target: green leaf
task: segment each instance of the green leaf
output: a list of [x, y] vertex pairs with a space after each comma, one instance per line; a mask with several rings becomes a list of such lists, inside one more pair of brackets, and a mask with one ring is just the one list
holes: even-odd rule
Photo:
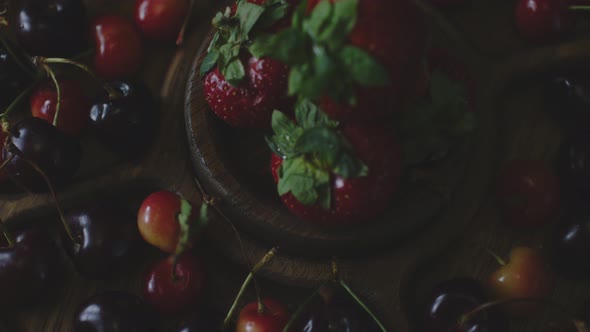
[[213, 37], [207, 49], [208, 54], [209, 53], [213, 50], [217, 48], [217, 44], [219, 41], [220, 37], [220, 33], [218, 32], [216, 32]]
[[344, 24], [339, 24], [343, 30], [343, 32], [347, 37], [356, 25], [357, 20], [357, 16], [358, 0], [341, 0], [334, 3], [334, 10], [333, 19]]
[[303, 21], [303, 29], [306, 33], [310, 35], [312, 39], [318, 39], [318, 36], [322, 35], [324, 30], [330, 22], [331, 14], [332, 16], [333, 6], [329, 0], [323, 0], [316, 5], [316, 6], [309, 17]]
[[390, 82], [386, 68], [382, 65], [369, 54], [362, 49], [352, 46], [345, 46], [340, 53], [340, 59], [345, 67], [348, 71], [353, 79], [358, 83], [365, 86], [381, 86], [386, 85]]
[[264, 35], [256, 38], [248, 48], [248, 49], [252, 55], [258, 58], [265, 56], [278, 60], [286, 64], [292, 65], [304, 62], [306, 60], [305, 47], [305, 40], [301, 33], [296, 30], [291, 28], [287, 28], [273, 35]]
[[283, 0], [267, 0], [264, 4], [265, 10], [255, 25], [256, 29], [264, 29], [272, 27], [276, 23], [282, 19], [286, 16], [289, 10], [289, 4]]
[[209, 52], [205, 58], [204, 58], [200, 68], [200, 75], [203, 76], [209, 72], [216, 64], [219, 57], [219, 52], [215, 50]]
[[245, 76], [245, 69], [242, 63], [239, 58], [236, 58], [228, 64], [223, 72], [224, 78], [231, 84], [235, 86], [239, 85], [239, 84]]
[[293, 14], [291, 27], [297, 30], [301, 31], [302, 29], [303, 22], [306, 17], [307, 14], [308, 0], [303, 0], [297, 7], [294, 12]]
[[323, 112], [319, 108], [319, 107], [308, 99], [302, 99], [297, 102], [295, 109], [295, 113], [298, 124], [304, 129], [308, 129], [313, 128], [319, 126], [324, 126], [332, 128], [336, 128], [338, 126], [338, 122], [331, 119]]
[[[312, 205], [317, 203], [320, 198], [320, 192], [323, 194], [329, 193], [329, 188], [330, 182], [330, 177], [329, 172], [320, 169], [307, 162], [306, 158], [301, 157], [289, 159], [284, 160], [281, 166], [280, 176], [278, 186], [278, 191], [281, 196], [290, 192], [300, 202], [305, 205]], [[323, 197], [321, 200], [323, 206], [329, 198]]]
[[305, 80], [306, 82], [306, 77], [309, 73], [305, 70], [305, 66], [297, 66], [291, 68], [288, 79], [288, 94], [291, 96], [297, 95], [300, 91], [304, 85]]
[[297, 141], [295, 147], [296, 150], [302, 153], [310, 154], [314, 154], [320, 162], [330, 166], [334, 164], [341, 149], [341, 135], [331, 128], [323, 127], [315, 127], [304, 131]]
[[243, 40], [247, 40], [250, 32], [261, 16], [265, 10], [265, 8], [261, 6], [251, 3], [247, 1], [240, 1], [236, 12], [236, 16], [238, 17], [240, 24], [240, 34]]
[[342, 151], [342, 152], [334, 163], [333, 168], [334, 173], [339, 175], [346, 179], [349, 178], [365, 177], [369, 174], [369, 170], [368, 166], [355, 156], [353, 155], [351, 151]]
[[271, 126], [275, 134], [266, 141], [272, 151], [277, 155], [283, 158], [289, 158], [298, 155], [298, 152], [294, 149], [295, 143], [301, 134], [303, 130], [290, 120], [286, 115], [279, 111], [274, 111], [272, 115]]

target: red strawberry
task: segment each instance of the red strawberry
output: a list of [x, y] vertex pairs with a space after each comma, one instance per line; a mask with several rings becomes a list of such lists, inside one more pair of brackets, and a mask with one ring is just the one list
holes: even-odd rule
[[[384, 0], [364, 1], [360, 0], [358, 4], [357, 15], [357, 22], [348, 39], [352, 45], [367, 51], [381, 63], [387, 69], [391, 82], [390, 86], [378, 87], [357, 87], [357, 94], [358, 102], [357, 107], [350, 107], [334, 101], [330, 96], [322, 98], [320, 104], [322, 109], [336, 120], [347, 120], [353, 118], [376, 120], [401, 109], [405, 104], [407, 96], [411, 95], [420, 72], [425, 49], [427, 32], [422, 15], [408, 0]], [[321, 0], [311, 0], [307, 6], [311, 11]], [[339, 0], [329, 0], [334, 3]]]
[[[327, 188], [315, 187], [310, 190], [318, 189], [320, 196], [317, 200], [311, 204], [304, 204], [296, 196], [293, 190], [285, 194], [281, 198], [286, 207], [294, 214], [304, 220], [327, 224], [341, 224], [366, 223], [383, 213], [389, 205], [396, 190], [401, 171], [400, 151], [397, 145], [397, 141], [391, 129], [382, 126], [359, 124], [348, 124], [339, 130], [334, 129], [345, 140], [344, 145], [349, 147], [354, 156], [368, 167], [368, 171], [366, 175], [346, 177], [338, 174], [337, 167], [326, 170], [318, 167], [326, 167], [326, 163], [319, 154], [304, 153], [304, 158], [315, 160], [317, 169], [297, 169], [294, 173], [295, 177], [308, 173], [304, 171], [322, 172], [326, 171], [328, 176]], [[283, 167], [286, 160], [298, 157], [296, 153], [284, 160], [274, 153], [271, 162], [273, 176], [281, 191], [281, 181], [288, 181], [290, 170]], [[303, 132], [318, 130], [318, 127], [303, 124]], [[327, 198], [321, 196], [324, 192], [329, 192], [328, 206], [322, 203]], [[279, 145], [275, 151], [291, 151], [284, 146]], [[299, 137], [294, 146], [304, 146]], [[335, 145], [324, 144], [333, 150]], [[299, 115], [297, 119], [303, 119], [308, 117]], [[273, 125], [277, 119], [273, 118]], [[318, 126], [324, 128], [324, 124]]]
[[217, 116], [232, 126], [244, 128], [260, 128], [269, 127], [272, 111], [283, 107], [286, 99], [288, 67], [275, 60], [267, 58], [258, 59], [253, 57], [248, 62], [248, 70], [245, 80], [237, 87], [230, 84], [216, 68], [206, 76], [204, 92], [206, 101]]
[[205, 98], [214, 113], [231, 126], [245, 128], [259, 128], [268, 127], [273, 109], [284, 108], [287, 99], [288, 67], [276, 60], [265, 57], [255, 57], [243, 52], [251, 42], [250, 38], [262, 31], [273, 30], [287, 20], [289, 9], [287, 4], [269, 3], [265, 0], [249, 0], [217, 14], [213, 20], [213, 24], [218, 30], [209, 46], [207, 55], [204, 59], [200, 70], [202, 75], [206, 75], [204, 91]]

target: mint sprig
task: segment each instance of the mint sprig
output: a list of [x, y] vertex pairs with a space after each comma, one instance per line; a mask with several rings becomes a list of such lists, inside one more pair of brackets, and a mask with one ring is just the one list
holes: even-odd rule
[[346, 178], [360, 177], [368, 175], [368, 167], [355, 156], [352, 146], [338, 130], [338, 122], [332, 120], [313, 103], [306, 99], [302, 99], [297, 103], [295, 111], [296, 123], [289, 119], [286, 115], [279, 111], [274, 112], [272, 118], [272, 128], [275, 134], [267, 139], [268, 145], [274, 153], [284, 160], [278, 171], [278, 192], [281, 196], [288, 193], [292, 193], [296, 199], [305, 205], [311, 205], [318, 204], [328, 210], [331, 206], [331, 181], [333, 174]]
[[249, 47], [250, 52], [257, 57], [268, 56], [290, 65], [291, 69], [289, 77], [289, 95], [298, 95], [313, 100], [324, 95], [329, 95], [339, 101], [344, 101], [351, 105], [356, 104], [355, 89], [356, 85], [367, 86], [383, 86], [390, 83], [386, 69], [366, 51], [347, 43], [349, 35], [356, 25], [357, 17], [358, 0], [342, 0], [332, 3], [327, 0], [323, 0], [314, 9], [309, 16], [306, 17], [307, 1], [303, 1], [294, 14], [291, 27], [272, 35], [262, 35], [256, 38]]
[[476, 126], [475, 114], [468, 109], [467, 94], [464, 85], [460, 82], [452, 79], [441, 71], [434, 71], [431, 75], [429, 88], [430, 98], [418, 102], [405, 112], [400, 122], [399, 132], [403, 143], [404, 162], [409, 166], [413, 166], [442, 159], [446, 156], [451, 148], [458, 139], [474, 131]]
[[224, 12], [218, 12], [212, 20], [212, 24], [217, 30], [207, 50], [207, 54], [202, 63], [200, 69], [201, 76], [205, 75], [217, 65], [221, 73], [230, 84], [237, 86], [242, 81], [246, 74], [246, 69], [240, 58], [241, 52], [246, 49], [251, 42], [251, 36], [256, 34], [270, 27], [280, 20], [285, 17], [288, 11], [288, 4], [283, 0], [267, 0], [262, 6], [254, 4], [244, 0], [237, 1], [237, 8], [234, 16], [230, 7], [227, 7]]

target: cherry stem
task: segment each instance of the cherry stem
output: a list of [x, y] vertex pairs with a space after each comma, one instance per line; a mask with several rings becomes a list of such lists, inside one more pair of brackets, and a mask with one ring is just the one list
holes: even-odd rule
[[500, 300], [486, 303], [479, 306], [474, 309], [461, 317], [459, 323], [462, 327], [463, 326], [472, 319], [479, 314], [484, 311], [497, 307], [518, 303], [529, 303], [549, 305], [559, 310], [561, 314], [565, 315], [568, 319], [571, 317], [570, 313], [566, 310], [559, 304], [554, 302], [547, 299], [539, 298], [514, 298], [512, 299]]
[[0, 114], [0, 120], [7, 120], [9, 115], [13, 112], [20, 103], [26, 96], [30, 94], [37, 85], [36, 83], [33, 83], [26, 89], [18, 95], [15, 99], [5, 110], [1, 116]]
[[489, 249], [485, 249], [487, 253], [493, 257], [501, 266], [505, 266], [506, 264], [505, 260], [504, 260], [498, 255], [494, 252]]
[[569, 10], [575, 11], [580, 10], [590, 10], [590, 6], [584, 5], [574, 5], [569, 7]]
[[187, 28], [190, 22], [190, 20], [192, 13], [194, 5], [194, 0], [190, 0], [189, 7], [188, 11], [185, 17], [178, 36], [176, 41], [176, 45], [179, 46], [183, 44], [186, 33]]
[[8, 43], [3, 36], [0, 36], [0, 42], [4, 47], [9, 54], [21, 69], [24, 71], [33, 78], [37, 76], [35, 72], [29, 67], [24, 64], [18, 56], [14, 52], [12, 48]]
[[379, 327], [383, 332], [387, 332], [387, 330], [383, 324], [377, 317], [370, 309], [360, 298], [343, 279], [339, 279], [338, 281], [339, 283], [348, 293], [357, 303], [360, 307], [364, 309], [365, 311], [373, 320]]
[[285, 326], [283, 330], [283, 332], [287, 332], [291, 329], [293, 325], [301, 315], [303, 312], [315, 298], [319, 296], [318, 290], [325, 286], [328, 282], [324, 282], [317, 288], [300, 304], [296, 310], [291, 316], [289, 320]]
[[[254, 279], [254, 275], [271, 261], [277, 253], [278, 249], [276, 246], [263, 256], [263, 257], [254, 267], [250, 272], [246, 278], [239, 291], [231, 307], [227, 314], [223, 324], [223, 329], [226, 329], [237, 308], [237, 306], [244, 294], [251, 281]], [[258, 302], [260, 310], [260, 305], [262, 302], [259, 298]]]
[[58, 122], [59, 114], [61, 107], [62, 96], [61, 95], [61, 88], [54, 72], [47, 64], [42, 64], [43, 68], [47, 73], [50, 77], [55, 87], [57, 96], [56, 107], [56, 108], [53, 121], [53, 124], [56, 128]]
[[23, 154], [17, 147], [10, 143], [9, 148], [10, 152], [14, 155], [17, 155], [38, 173], [44, 180], [47, 185], [53, 200], [61, 221], [68, 236], [73, 243], [74, 247], [76, 250], [79, 245], [75, 239], [71, 230], [65, 219], [63, 211], [54, 188], [49, 179], [45, 173], [37, 164], [26, 158]]

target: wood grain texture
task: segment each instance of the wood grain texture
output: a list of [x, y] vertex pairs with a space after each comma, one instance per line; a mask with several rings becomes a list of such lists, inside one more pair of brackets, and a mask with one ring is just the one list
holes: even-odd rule
[[[542, 90], [538, 75], [568, 63], [573, 64], [590, 56], [590, 40], [582, 39], [545, 47], [528, 45], [519, 39], [512, 26], [513, 1], [473, 0], [465, 5], [443, 11], [430, 11], [433, 31], [439, 31], [435, 18], [441, 15], [449, 19], [465, 42], [448, 38], [457, 56], [465, 62], [479, 82], [477, 109], [482, 125], [471, 143], [448, 167], [457, 165], [465, 171], [443, 173], [455, 176], [446, 185], [444, 209], [424, 227], [400, 236], [394, 245], [372, 247], [362, 242], [350, 253], [351, 236], [310, 229], [300, 223], [281, 224], [279, 233], [263, 225], [250, 225], [241, 210], [222, 201], [242, 231], [247, 258], [242, 252], [231, 227], [220, 218], [214, 217], [205, 239], [198, 249], [207, 259], [210, 274], [207, 303], [223, 311], [227, 309], [246, 273], [247, 261], [256, 262], [274, 245], [284, 245], [286, 249], [262, 271], [264, 293], [283, 300], [292, 308], [318, 283], [331, 277], [330, 260], [314, 250], [303, 250], [310, 236], [315, 237], [312, 247], [345, 254], [339, 260], [342, 275], [378, 313], [392, 331], [415, 331], [416, 307], [425, 292], [435, 283], [454, 276], [472, 276], [484, 281], [496, 266], [483, 249], [489, 248], [504, 256], [513, 245], [523, 244], [547, 248], [552, 226], [533, 232], [515, 232], [501, 223], [493, 200], [493, 176], [501, 163], [515, 156], [526, 156], [550, 161], [560, 141], [560, 132], [543, 113]], [[215, 136], [215, 131], [242, 138], [248, 144], [259, 144], [260, 136], [241, 132], [232, 132], [215, 121], [203, 108], [203, 101], [193, 94], [185, 99], [188, 79], [194, 80], [189, 90], [196, 84], [192, 69], [199, 53], [199, 48], [208, 36], [210, 19], [217, 3], [197, 0], [198, 5], [187, 44], [178, 49], [148, 46], [150, 55], [141, 76], [159, 97], [161, 116], [160, 129], [152, 149], [140, 162], [132, 164], [118, 160], [88, 138], [86, 143], [84, 168], [73, 184], [59, 194], [66, 209], [92, 199], [100, 192], [113, 193], [135, 210], [143, 196], [155, 188], [177, 191], [197, 205], [202, 201], [193, 181], [194, 147], [211, 138], [211, 154], [232, 145]], [[70, 331], [74, 309], [89, 296], [103, 289], [125, 289], [139, 294], [143, 267], [158, 254], [148, 249], [145, 260], [116, 280], [97, 282], [86, 280], [75, 273], [71, 267], [63, 289], [45, 303], [14, 314], [3, 313], [0, 317], [7, 322], [9, 332]], [[5, 193], [0, 196], [0, 216], [10, 223], [34, 222], [56, 225], [57, 219], [49, 196]], [[590, 287], [585, 281], [572, 281], [557, 277], [554, 298], [572, 310], [590, 296]], [[235, 179], [234, 185], [243, 186], [253, 193], [248, 197], [258, 204], [260, 200], [271, 210], [279, 205], [269, 189], [269, 182], [258, 190], [254, 184], [241, 184], [250, 170], [226, 169], [220, 163], [222, 175]], [[560, 317], [549, 309], [539, 322], [516, 322], [513, 331], [534, 332], [563, 331], [552, 327], [547, 323]], [[202, 128], [213, 132], [193, 132], [187, 145], [186, 124], [192, 130], [194, 117], [199, 117]], [[129, 15], [130, 3], [118, 2], [116, 10]], [[161, 331], [166, 331], [178, 318], [166, 316]], [[222, 188], [209, 183], [207, 188], [224, 199]], [[263, 213], [289, 218], [280, 210]], [[375, 231], [364, 230], [366, 236], [375, 236]], [[261, 164], [267, 164], [262, 151]], [[200, 101], [200, 107], [190, 108]], [[226, 153], [237, 150], [235, 146]], [[288, 234], [298, 234], [293, 239]], [[98, 7], [103, 12], [110, 10]]]

